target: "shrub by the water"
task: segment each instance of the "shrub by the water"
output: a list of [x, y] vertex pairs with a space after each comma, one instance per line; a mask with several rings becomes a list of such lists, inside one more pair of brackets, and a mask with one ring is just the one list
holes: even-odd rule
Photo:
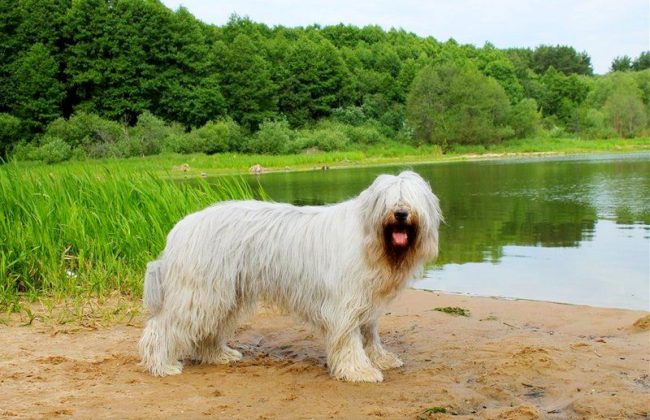
[[318, 150], [327, 152], [345, 149], [349, 143], [349, 139], [344, 131], [339, 129], [336, 127], [321, 127], [311, 130], [300, 130], [297, 135], [295, 141], [290, 144], [289, 151], [290, 152], [296, 153], [306, 149], [316, 148]]
[[[88, 150], [93, 144], [114, 144], [123, 139], [126, 133], [125, 128], [119, 123], [102, 118], [98, 115], [81, 112], [72, 115], [69, 119], [60, 118], [49, 124], [45, 132], [47, 136], [57, 137], [64, 140], [73, 148], [84, 148]], [[105, 157], [103, 156], [92, 156], [95, 157]]]
[[226, 120], [210, 121], [200, 128], [193, 130], [191, 135], [196, 143], [200, 145], [201, 151], [207, 154], [221, 153], [231, 151], [236, 151], [240, 149], [243, 144], [244, 136], [239, 125], [231, 119]]
[[259, 130], [249, 141], [247, 147], [247, 151], [251, 153], [266, 154], [282, 154], [287, 152], [295, 134], [290, 128], [287, 120], [265, 120], [260, 126]]

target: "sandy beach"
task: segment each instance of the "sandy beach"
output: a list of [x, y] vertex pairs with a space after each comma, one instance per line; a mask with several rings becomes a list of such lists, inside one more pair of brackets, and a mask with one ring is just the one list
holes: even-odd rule
[[[220, 418], [494, 418], [646, 418], [650, 413], [650, 314], [642, 311], [608, 309], [541, 302], [463, 296], [408, 290], [396, 300], [381, 321], [381, 334], [386, 347], [400, 355], [406, 366], [385, 372], [382, 384], [355, 384], [336, 381], [327, 375], [322, 341], [307, 326], [264, 308], [240, 328], [232, 344], [246, 355], [241, 363], [220, 366], [188, 365], [181, 376], [158, 378], [147, 375], [139, 367], [136, 346], [144, 319], [98, 328], [36, 324], [24, 327], [15, 322], [0, 326], [0, 417], [19, 418], [66, 416], [85, 418], [215, 417]], [[459, 307], [469, 310], [469, 316], [455, 316], [433, 309], [440, 307]]]

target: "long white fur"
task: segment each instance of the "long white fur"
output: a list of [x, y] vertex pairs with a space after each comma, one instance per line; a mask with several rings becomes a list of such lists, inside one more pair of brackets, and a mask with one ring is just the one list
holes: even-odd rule
[[[433, 194], [427, 182], [414, 172], [406, 171], [397, 176], [381, 175], [356, 198], [335, 205], [298, 207], [292, 205], [255, 201], [233, 201], [220, 203], [185, 217], [169, 233], [166, 246], [159, 260], [150, 263], [145, 277], [144, 302], [151, 315], [139, 344], [143, 366], [153, 374], [162, 376], [181, 373], [181, 359], [188, 357], [202, 363], [224, 363], [239, 360], [243, 355], [226, 345], [242, 317], [252, 311], [260, 299], [283, 308], [305, 320], [324, 336], [330, 372], [335, 377], [344, 380], [374, 382], [384, 380], [380, 369], [402, 366], [402, 361], [381, 346], [376, 322], [387, 304], [438, 251], [438, 228], [442, 217], [437, 197]], [[412, 257], [398, 266], [388, 264], [384, 254], [383, 223], [398, 207], [409, 209], [420, 226]]]

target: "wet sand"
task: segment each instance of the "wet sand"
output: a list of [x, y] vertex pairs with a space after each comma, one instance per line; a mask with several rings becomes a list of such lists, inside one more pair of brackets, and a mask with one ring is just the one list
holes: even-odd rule
[[[0, 326], [0, 417], [32, 418], [61, 416], [131, 418], [174, 417], [263, 418], [483, 418], [647, 418], [650, 414], [650, 316], [649, 312], [598, 308], [541, 302], [472, 297], [408, 290], [397, 299], [381, 322], [381, 335], [386, 347], [400, 356], [406, 366], [384, 372], [385, 380], [379, 384], [355, 384], [336, 381], [327, 374], [322, 340], [306, 326], [264, 308], [241, 327], [231, 345], [243, 352], [244, 360], [236, 364], [216, 366], [188, 365], [181, 376], [155, 378], [140, 370], [136, 348], [143, 322], [141, 317], [130, 322], [94, 329], [71, 325], [55, 326], [40, 324], [21, 326], [16, 322]], [[470, 317], [454, 316], [432, 309], [447, 306], [469, 309]]]

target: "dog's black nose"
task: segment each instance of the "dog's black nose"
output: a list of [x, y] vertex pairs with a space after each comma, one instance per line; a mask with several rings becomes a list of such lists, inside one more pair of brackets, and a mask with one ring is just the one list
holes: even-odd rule
[[398, 210], [394, 212], [394, 215], [396, 220], [401, 222], [406, 221], [406, 220], [408, 216], [408, 211], [404, 210]]

